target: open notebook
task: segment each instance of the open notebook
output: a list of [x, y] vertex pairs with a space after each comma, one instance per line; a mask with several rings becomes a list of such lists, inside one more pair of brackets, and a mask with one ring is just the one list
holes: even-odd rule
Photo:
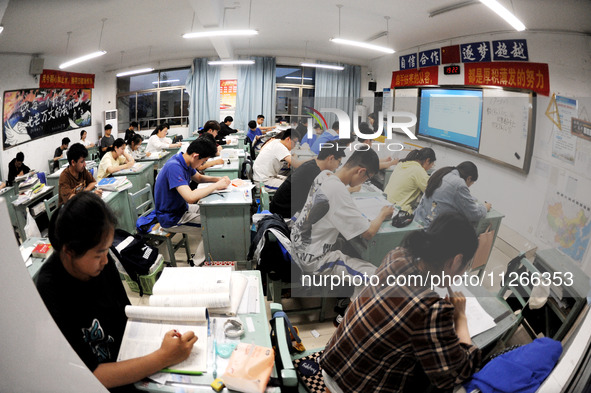
[[195, 371], [207, 371], [207, 341], [208, 314], [206, 307], [171, 307], [127, 306], [125, 310], [128, 319], [118, 357], [118, 361], [130, 359], [147, 355], [159, 349], [166, 332], [174, 329], [178, 330], [181, 334], [187, 331], [193, 331], [198, 338], [188, 358], [182, 362], [170, 367], [170, 370]]
[[230, 267], [176, 267], [174, 268], [165, 268], [162, 274], [154, 286], [152, 295], [149, 300], [150, 306], [165, 307], [207, 307], [210, 314], [235, 316], [240, 304], [248, 282], [247, 278], [238, 272], [233, 272]]

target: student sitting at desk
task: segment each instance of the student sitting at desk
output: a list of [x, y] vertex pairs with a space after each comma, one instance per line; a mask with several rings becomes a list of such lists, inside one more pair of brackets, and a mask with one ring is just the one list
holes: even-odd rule
[[138, 128], [138, 124], [136, 121], [132, 121], [129, 127], [125, 132], [124, 140], [128, 141], [136, 135], [139, 135], [135, 133], [135, 129]]
[[487, 212], [491, 209], [492, 205], [486, 201], [483, 205], [479, 203], [470, 195], [469, 187], [477, 181], [478, 177], [478, 171], [476, 165], [468, 160], [460, 164], [456, 167], [445, 167], [438, 170], [434, 173], [430, 177], [424, 194], [415, 212], [415, 216], [414, 220], [427, 228], [437, 216], [445, 212], [454, 212], [462, 214], [474, 225], [477, 225], [478, 221], [486, 216]]
[[100, 162], [96, 178], [99, 182], [103, 178], [119, 171], [131, 168], [135, 164], [135, 160], [125, 152], [126, 145], [122, 138], [119, 138], [114, 141], [113, 145], [107, 153], [103, 157]]
[[332, 128], [327, 130], [317, 137], [314, 143], [309, 148], [316, 154], [318, 154], [323, 144], [328, 143], [339, 140], [339, 123], [340, 122], [336, 121], [332, 124]]
[[68, 149], [68, 146], [70, 142], [70, 138], [66, 137], [62, 139], [61, 144], [59, 147], [57, 147], [54, 153], [53, 160], [53, 169], [54, 171], [58, 169], [59, 169], [59, 160], [62, 159], [64, 154], [63, 151]]
[[172, 143], [172, 139], [166, 137], [169, 128], [167, 123], [164, 123], [157, 126], [152, 133], [148, 141], [145, 151], [152, 153], [157, 153], [165, 149], [172, 148], [178, 148], [182, 145], [180, 142], [176, 143]]
[[[214, 166], [219, 165], [223, 165], [225, 161], [221, 158], [215, 158], [217, 159], [212, 159], [208, 160], [199, 166], [198, 166], [197, 170], [202, 173], [207, 169]], [[201, 137], [207, 138], [211, 140], [215, 143], [218, 143], [216, 142], [214, 134], [217, 131], [212, 132], [201, 133]], [[217, 151], [216, 155], [218, 155], [219, 151], [219, 146], [216, 146]]]
[[260, 114], [261, 115], [258, 115], [256, 120], [257, 126], [258, 129], [263, 133], [265, 133], [275, 128], [275, 126], [271, 126], [263, 127], [262, 125], [264, 121], [265, 118], [264, 115]]
[[[384, 206], [376, 218], [371, 221], [367, 219], [357, 207], [346, 186], [356, 187], [372, 177], [378, 171], [379, 163], [376, 151], [368, 150], [354, 152], [348, 162], [334, 173], [327, 171], [321, 172], [315, 179], [306, 201], [291, 231], [292, 257], [304, 274], [349, 276], [372, 275], [376, 268], [373, 264], [346, 254], [335, 247], [340, 234], [347, 241], [359, 236], [367, 240], [371, 239], [378, 231], [383, 221], [390, 218], [393, 212], [393, 206]], [[336, 304], [338, 314], [334, 324], [339, 324], [347, 304], [342, 300]], [[354, 297], [360, 292], [361, 288], [355, 288]], [[346, 294], [340, 293], [341, 298]]]
[[[63, 170], [59, 178], [58, 189], [59, 197], [58, 204], [61, 205], [77, 194], [83, 191], [92, 191], [95, 187], [97, 183], [91, 174], [86, 168], [86, 157], [89, 155], [87, 150], [81, 143], [74, 143], [67, 152], [67, 157], [69, 166]], [[101, 189], [94, 190], [99, 196], [103, 194]]]
[[387, 195], [388, 201], [395, 205], [400, 206], [402, 210], [412, 213], [418, 204], [419, 198], [426, 188], [429, 177], [427, 171], [433, 167], [436, 159], [435, 152], [430, 148], [423, 148], [423, 149], [411, 151], [405, 158], [398, 163], [391, 176], [384, 190]]
[[222, 148], [216, 139], [220, 129], [220, 125], [217, 121], [211, 120], [210, 120], [206, 122], [201, 130], [199, 130], [199, 135], [208, 135], [208, 134], [212, 136], [216, 144], [216, 147], [217, 151], [216, 156], [219, 156], [221, 154]]
[[55, 251], [42, 266], [36, 279], [36, 286], [48, 310], [70, 345], [98, 380], [108, 389], [123, 386], [122, 391], [135, 391], [132, 386], [127, 386], [161, 370], [182, 361], [188, 357], [197, 338], [191, 330], [180, 335], [172, 330], [165, 333], [160, 348], [148, 355], [120, 362], [116, 362], [127, 320], [124, 308], [130, 304], [115, 264], [107, 255], [112, 242], [117, 219], [108, 206], [96, 195], [84, 191], [74, 196], [53, 214], [49, 227], [49, 239]]
[[443, 299], [426, 285], [392, 285], [385, 282], [392, 277], [403, 277], [459, 275], [468, 269], [478, 244], [474, 229], [464, 217], [458, 214], [441, 214], [427, 231], [415, 231], [406, 237], [402, 246], [390, 252], [375, 273], [379, 280], [375, 285], [367, 286], [348, 308], [343, 320], [329, 341], [320, 362], [326, 388], [333, 393], [346, 391], [365, 392], [426, 392], [430, 384], [447, 391], [468, 379], [476, 370], [480, 362], [481, 351], [472, 344], [465, 314], [466, 298], [459, 292]]
[[[353, 142], [345, 151], [346, 156], [343, 160], [343, 164], [345, 164], [350, 156], [356, 151], [360, 150], [371, 149], [373, 141], [372, 139], [367, 139], [362, 137], [358, 137], [356, 142]], [[399, 160], [395, 159], [391, 156], [379, 159], [379, 169], [383, 170], [398, 164]], [[359, 124], [359, 131], [364, 134], [369, 134], [373, 132], [367, 123], [363, 122]], [[365, 148], [363, 145], [369, 146]]]
[[30, 168], [24, 164], [24, 157], [25, 159], [24, 153], [18, 152], [15, 158], [9, 162], [8, 167], [8, 172], [7, 185], [13, 185], [15, 178], [19, 176], [22, 176], [30, 172]]
[[248, 124], [249, 130], [247, 133], [247, 139], [252, 147], [253, 151], [257, 153], [259, 152], [263, 142], [262, 138], [264, 134], [257, 126], [256, 121], [252, 120]]
[[143, 152], [140, 150], [143, 140], [140, 134], [134, 134], [130, 140], [126, 140], [126, 145], [125, 152], [136, 160], [146, 157], [149, 157], [151, 153], [149, 152]]
[[108, 150], [112, 147], [115, 139], [114, 138], [111, 134], [113, 126], [107, 123], [104, 127], [104, 135], [100, 140], [100, 149], [99, 154], [101, 158], [105, 155]]
[[[169, 232], [193, 234], [201, 237], [201, 222], [198, 201], [217, 190], [224, 189], [230, 184], [229, 177], [213, 177], [200, 174], [195, 170], [209, 158], [214, 156], [217, 150], [214, 142], [211, 137], [201, 136], [189, 144], [186, 153], [179, 153], [168, 160], [158, 175], [156, 180], [154, 196], [155, 202], [155, 210], [160, 226]], [[205, 259], [203, 243], [200, 238], [199, 245], [192, 262], [197, 265], [201, 264]], [[192, 180], [198, 183], [212, 183], [208, 187], [191, 190], [189, 185]]]
[[286, 176], [279, 174], [283, 167], [283, 163], [292, 164], [291, 155], [290, 151], [293, 147], [291, 136], [292, 128], [284, 131], [274, 139], [267, 142], [262, 148], [253, 165], [253, 179], [257, 182], [263, 182], [268, 189], [274, 190], [278, 189], [285, 180]]
[[314, 134], [313, 132], [312, 136], [308, 136], [307, 130], [306, 132], [302, 137], [300, 141], [300, 144], [302, 148], [304, 148], [311, 149], [312, 147], [315, 143], [320, 134], [322, 134], [322, 130], [321, 126], [317, 123], [313, 126]]
[[326, 170], [333, 172], [339, 167], [342, 158], [345, 154], [343, 150], [336, 147], [331, 147], [322, 149], [316, 158], [304, 163], [298, 168], [290, 173], [286, 179], [281, 185], [273, 197], [270, 204], [270, 211], [288, 219], [294, 216], [297, 212], [301, 210], [305, 203], [315, 178], [323, 171]]
[[216, 141], [219, 145], [223, 145], [227, 142], [224, 141], [225, 137], [231, 134], [239, 132], [237, 131], [239, 130], [230, 128], [231, 123], [232, 124], [233, 120], [232, 116], [226, 116], [223, 121], [220, 125], [220, 129], [216, 137]]
[[83, 146], [87, 148], [96, 146], [91, 142], [86, 140], [87, 136], [87, 131], [83, 130], [80, 133], [80, 141], [79, 143], [83, 145]]

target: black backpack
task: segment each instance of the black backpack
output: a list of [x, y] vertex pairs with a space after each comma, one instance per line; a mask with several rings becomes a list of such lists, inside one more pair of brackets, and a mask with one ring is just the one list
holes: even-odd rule
[[113, 244], [110, 248], [111, 251], [121, 264], [131, 279], [137, 283], [140, 289], [140, 296], [143, 296], [143, 289], [140, 282], [139, 276], [148, 275], [150, 267], [155, 263], [158, 257], [158, 252], [157, 248], [147, 244], [141, 236], [137, 235], [133, 235], [121, 229], [115, 229]]

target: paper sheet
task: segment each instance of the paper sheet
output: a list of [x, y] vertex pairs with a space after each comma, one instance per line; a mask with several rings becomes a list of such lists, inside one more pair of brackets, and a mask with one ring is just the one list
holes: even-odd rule
[[356, 205], [363, 215], [371, 221], [378, 217], [382, 208], [385, 206], [389, 206], [393, 205], [385, 199], [377, 196], [373, 196], [371, 197], [354, 197], [354, 201]]

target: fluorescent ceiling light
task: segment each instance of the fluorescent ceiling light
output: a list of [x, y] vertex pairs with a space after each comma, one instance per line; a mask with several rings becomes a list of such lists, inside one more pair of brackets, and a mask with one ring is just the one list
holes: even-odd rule
[[344, 70], [344, 67], [342, 66], [333, 65], [325, 64], [312, 63], [308, 63], [302, 62], [304, 63], [299, 64], [304, 67], [308, 67], [321, 68], [339, 70]]
[[220, 37], [221, 36], [248, 36], [257, 35], [259, 31], [253, 30], [215, 30], [211, 31], [196, 32], [183, 34], [182, 37], [187, 39], [192, 38]]
[[250, 65], [255, 64], [255, 60], [222, 60], [218, 61], [208, 61], [209, 66], [210, 65]]
[[0, 32], [1, 34], [4, 29], [4, 27], [2, 26], [0, 26]]
[[181, 80], [177, 79], [174, 79], [170, 80], [166, 80], [158, 82], [159, 81], [153, 81], [152, 84], [156, 84], [161, 83], [161, 84], [165, 83], [174, 82], [178, 82]]
[[[292, 79], [301, 80], [302, 78], [302, 77], [286, 76], [285, 79]], [[303, 77], [304, 80], [313, 80], [313, 78], [307, 77]]]
[[522, 31], [526, 29], [525, 25], [514, 15], [508, 10], [495, 0], [480, 0], [481, 2], [501, 17], [507, 22], [515, 29], [518, 31]]
[[289, 88], [276, 88], [276, 91], [291, 91], [291, 89]]
[[117, 77], [121, 77], [131, 75], [143, 73], [152, 71], [155, 69], [153, 68], [144, 68], [140, 69], [132, 70], [129, 71], [121, 72], [116, 75]]
[[107, 51], [99, 51], [71, 60], [60, 65], [59, 66], [60, 70], [68, 67], [94, 58], [99, 57], [107, 53], [105, 52]]
[[391, 54], [396, 53], [393, 49], [381, 46], [371, 44], [363, 42], [349, 40], [338, 38], [331, 38], [330, 41], [340, 44], [352, 46], [379, 51], [384, 53]]

